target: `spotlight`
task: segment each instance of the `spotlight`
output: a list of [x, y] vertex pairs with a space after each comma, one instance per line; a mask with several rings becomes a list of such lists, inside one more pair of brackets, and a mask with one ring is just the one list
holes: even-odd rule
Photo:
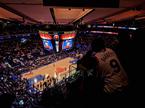
[[115, 26], [115, 23], [113, 23], [113, 26]]
[[91, 25], [86, 26], [89, 28], [91, 28]]

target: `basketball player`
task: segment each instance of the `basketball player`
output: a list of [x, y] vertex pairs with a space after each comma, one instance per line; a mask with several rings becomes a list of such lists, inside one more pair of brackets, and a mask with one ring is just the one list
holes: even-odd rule
[[93, 41], [91, 45], [92, 47], [93, 55], [97, 61], [97, 71], [102, 79], [103, 79], [103, 89], [105, 93], [109, 94], [123, 91], [127, 88], [128, 84], [128, 79], [126, 74], [124, 70], [117, 57], [117, 56], [113, 50], [109, 48], [106, 48], [105, 45], [104, 40], [101, 38], [97, 38], [97, 39]]

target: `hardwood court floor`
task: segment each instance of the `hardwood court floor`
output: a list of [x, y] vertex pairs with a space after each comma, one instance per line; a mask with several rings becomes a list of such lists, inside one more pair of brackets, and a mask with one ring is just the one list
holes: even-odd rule
[[69, 67], [72, 63], [69, 62], [75, 59], [72, 59], [74, 58], [68, 57], [64, 59], [58, 61], [44, 66], [37, 69], [33, 70], [30, 72], [22, 74], [22, 78], [24, 78], [29, 79], [38, 75], [47, 75], [45, 76], [50, 75], [48, 76], [53, 77], [57, 74], [64, 74], [69, 72]]

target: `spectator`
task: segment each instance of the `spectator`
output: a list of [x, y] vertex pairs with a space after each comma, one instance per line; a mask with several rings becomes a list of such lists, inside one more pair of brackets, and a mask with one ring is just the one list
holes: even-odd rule
[[[123, 101], [124, 101], [126, 97], [123, 96], [127, 96], [128, 80], [127, 76], [117, 57], [114, 51], [108, 48], [106, 48], [104, 40], [101, 38], [97, 38], [97, 39], [93, 41], [91, 45], [92, 47], [93, 55], [97, 61], [97, 77], [101, 79], [102, 82], [101, 82], [103, 89], [102, 87], [103, 104], [105, 104], [113, 106], [114, 104], [114, 102], [118, 102], [123, 105], [124, 105]], [[123, 100], [118, 100], [121, 99]]]

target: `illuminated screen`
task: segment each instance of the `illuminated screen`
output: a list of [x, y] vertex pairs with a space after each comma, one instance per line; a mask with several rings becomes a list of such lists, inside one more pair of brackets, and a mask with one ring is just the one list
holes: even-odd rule
[[53, 48], [51, 40], [43, 39], [42, 38], [43, 44], [45, 49], [49, 50], [53, 50]]
[[60, 46], [62, 50], [68, 50], [72, 48], [73, 46], [74, 39], [76, 35], [76, 32], [74, 31], [39, 31], [40, 38], [42, 39], [44, 48], [47, 50], [53, 50], [57, 52], [61, 51], [60, 50]]
[[68, 39], [70, 40], [64, 40], [62, 43], [62, 49], [64, 50], [68, 50], [72, 48], [73, 46], [73, 39]]
[[64, 40], [71, 39], [75, 38], [76, 34], [74, 31], [70, 31], [72, 32], [63, 32], [65, 33], [61, 35], [61, 39]]
[[44, 31], [39, 31], [39, 34], [42, 39], [46, 39], [51, 40], [52, 38], [52, 37], [48, 32]]

